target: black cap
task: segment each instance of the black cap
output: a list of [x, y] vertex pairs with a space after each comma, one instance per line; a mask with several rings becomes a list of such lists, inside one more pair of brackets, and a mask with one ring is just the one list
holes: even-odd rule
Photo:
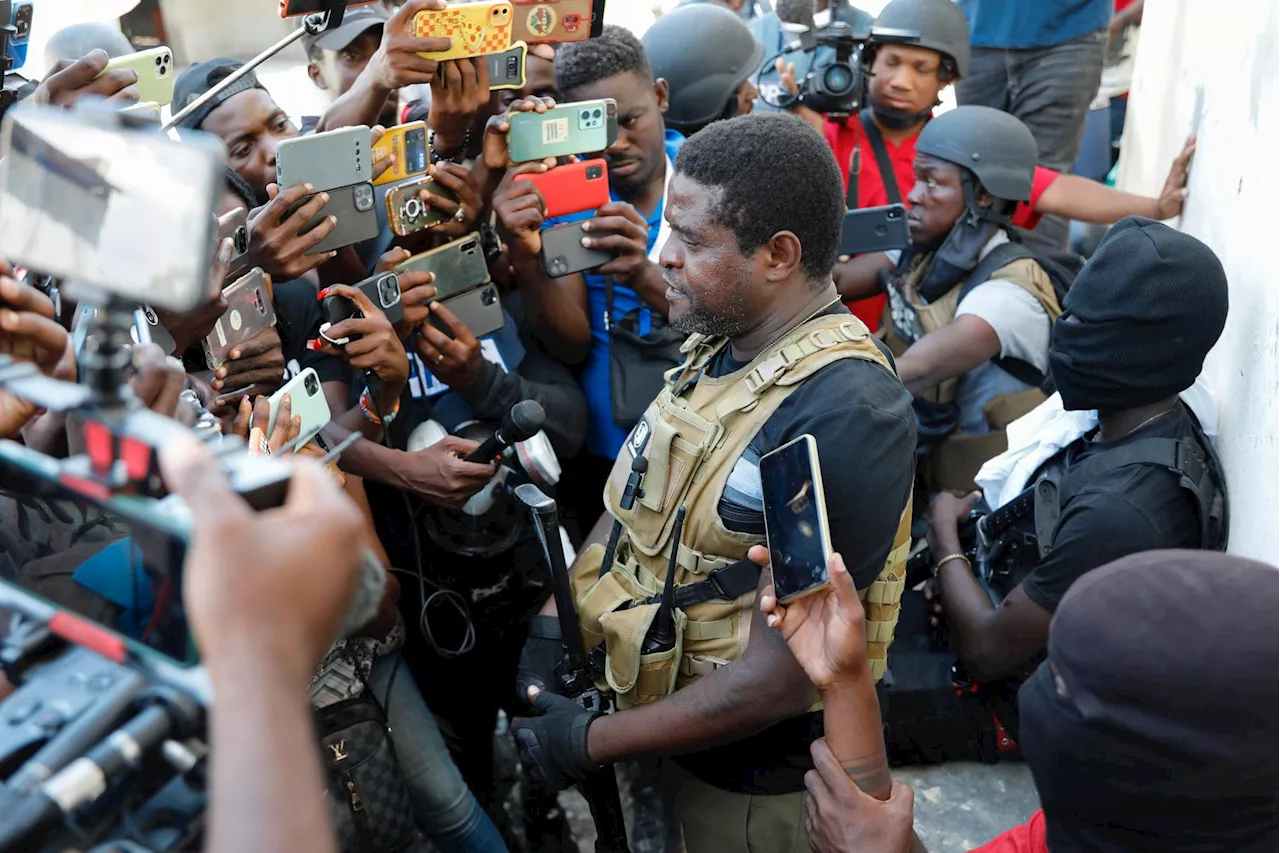
[[383, 27], [391, 16], [382, 3], [371, 4], [347, 9], [340, 26], [323, 32], [316, 36], [304, 35], [301, 43], [309, 55], [313, 48], [335, 51], [344, 49], [370, 28]]
[[[191, 66], [182, 73], [175, 82], [172, 108], [175, 113], [185, 108], [231, 74], [244, 66], [243, 62], [227, 58], [219, 58]], [[180, 123], [181, 128], [198, 129], [211, 112], [236, 94], [253, 89], [265, 89], [254, 73], [250, 72]]]

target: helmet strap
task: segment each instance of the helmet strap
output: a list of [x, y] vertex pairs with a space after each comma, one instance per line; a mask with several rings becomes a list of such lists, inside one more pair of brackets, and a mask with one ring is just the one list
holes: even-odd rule
[[887, 129], [897, 131], [906, 130], [917, 124], [930, 118], [933, 108], [920, 112], [911, 112], [879, 104], [873, 101], [871, 105], [873, 113], [877, 121]]

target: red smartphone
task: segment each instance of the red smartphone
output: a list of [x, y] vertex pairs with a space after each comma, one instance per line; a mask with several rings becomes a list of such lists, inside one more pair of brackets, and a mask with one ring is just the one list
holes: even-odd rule
[[[279, 0], [279, 13], [282, 18], [306, 15], [326, 11], [331, 5], [329, 0]], [[346, 0], [345, 4], [346, 8], [372, 4], [378, 0]]]
[[599, 208], [610, 201], [606, 161], [598, 158], [554, 167], [545, 173], [523, 175], [517, 180], [526, 180], [534, 183], [545, 201], [545, 214], [547, 219]]

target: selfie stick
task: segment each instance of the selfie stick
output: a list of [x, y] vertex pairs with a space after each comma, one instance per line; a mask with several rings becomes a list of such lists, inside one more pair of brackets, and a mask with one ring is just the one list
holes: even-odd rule
[[167, 132], [180, 125], [182, 121], [264, 63], [306, 35], [315, 36], [341, 25], [346, 9], [346, 0], [329, 0], [328, 11], [310, 14], [304, 18], [303, 26], [296, 29], [222, 80], [209, 90], [176, 113], [161, 128], [162, 132]]
[[[550, 572], [565, 651], [565, 661], [557, 669], [566, 692], [587, 710], [597, 714], [605, 711], [606, 701], [587, 675], [586, 658], [570, 587], [570, 582], [560, 539], [556, 504], [534, 484], [523, 484], [515, 489], [516, 496], [530, 511], [544, 559]], [[613, 766], [607, 765], [592, 772], [581, 785], [597, 830], [596, 853], [629, 853], [625, 826]]]

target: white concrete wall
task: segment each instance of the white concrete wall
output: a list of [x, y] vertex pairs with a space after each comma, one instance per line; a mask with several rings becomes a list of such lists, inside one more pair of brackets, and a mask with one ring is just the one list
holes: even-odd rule
[[1277, 227], [1280, 192], [1280, 137], [1278, 119], [1280, 48], [1280, 2], [1276, 0], [1232, 0], [1229, 4], [1192, 0], [1162, 0], [1146, 4], [1121, 158], [1120, 187], [1136, 192], [1157, 195], [1170, 162], [1188, 132], [1198, 132], [1198, 144], [1189, 179], [1190, 194], [1180, 221], [1170, 223], [1208, 243], [1222, 261], [1231, 284], [1230, 313], [1224, 334], [1205, 369], [1216, 386], [1220, 421], [1219, 447], [1226, 469], [1232, 501], [1231, 552], [1280, 564], [1280, 453], [1278, 435], [1280, 420], [1280, 237]]

